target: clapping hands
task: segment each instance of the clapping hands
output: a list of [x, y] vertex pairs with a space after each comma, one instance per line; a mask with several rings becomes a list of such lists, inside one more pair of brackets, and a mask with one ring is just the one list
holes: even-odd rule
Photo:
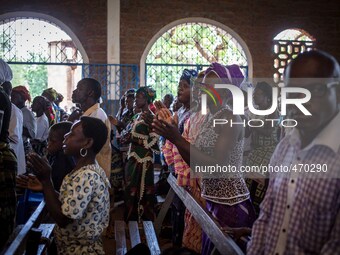
[[31, 174], [29, 175], [18, 175], [16, 178], [16, 186], [22, 188], [29, 189], [33, 191], [39, 192], [43, 190], [42, 184], [38, 179], [37, 177]]
[[39, 181], [43, 183], [51, 180], [51, 173], [52, 169], [46, 157], [42, 157], [35, 153], [30, 153], [27, 158], [27, 165], [31, 168], [38, 179]]
[[165, 105], [160, 101], [155, 101], [154, 104], [156, 108], [156, 115], [157, 119], [166, 121], [168, 123], [172, 123], [172, 115], [169, 109], [167, 109]]

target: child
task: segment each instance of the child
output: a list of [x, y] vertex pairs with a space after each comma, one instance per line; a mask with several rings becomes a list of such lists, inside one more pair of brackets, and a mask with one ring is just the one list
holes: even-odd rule
[[76, 165], [73, 171], [65, 176], [61, 186], [59, 195], [54, 189], [51, 180], [51, 168], [47, 161], [36, 154], [30, 154], [28, 157], [28, 163], [42, 184], [44, 196], [47, 208], [50, 214], [55, 221], [57, 225], [54, 232], [58, 251], [58, 254], [105, 254], [103, 248], [101, 237], [103, 230], [107, 227], [109, 220], [109, 182], [104, 171], [98, 164], [95, 159], [96, 155], [102, 148], [106, 141], [108, 134], [107, 128], [101, 120], [90, 117], [81, 117], [80, 121], [74, 123], [69, 133], [65, 135], [65, 139], [63, 143], [64, 154], [75, 157]]
[[34, 151], [40, 155], [42, 156], [45, 155], [45, 151], [47, 143], [49, 124], [48, 118], [45, 114], [45, 112], [48, 107], [49, 103], [45, 97], [41, 96], [38, 96], [34, 98], [32, 105], [32, 111], [36, 113], [36, 117], [37, 131], [36, 136], [31, 141], [32, 146]]
[[[50, 166], [51, 164], [52, 171], [51, 173], [53, 185], [55, 190], [59, 192], [63, 179], [74, 167], [75, 163], [72, 157], [64, 154], [62, 146], [65, 134], [69, 132], [71, 128], [72, 124], [71, 122], [63, 122], [52, 125], [49, 131], [47, 150], [48, 154], [47, 156]], [[36, 191], [42, 191], [42, 185], [35, 176], [31, 175], [27, 176], [25, 175], [21, 175], [17, 177], [17, 186], [23, 188], [27, 188]]]

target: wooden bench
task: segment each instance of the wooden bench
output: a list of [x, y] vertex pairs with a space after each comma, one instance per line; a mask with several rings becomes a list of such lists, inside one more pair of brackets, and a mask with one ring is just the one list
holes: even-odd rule
[[221, 230], [221, 226], [219, 224], [206, 209], [202, 207], [198, 201], [186, 190], [182, 187], [178, 186], [176, 179], [173, 175], [170, 174], [167, 180], [171, 187], [159, 214], [155, 222], [156, 234], [160, 232], [163, 220], [170, 206], [175, 194], [179, 197], [201, 227], [203, 231], [207, 234], [210, 239], [214, 244], [216, 248], [221, 254], [236, 255], [244, 255], [244, 254], [231, 237], [226, 234]]
[[[140, 232], [143, 228], [142, 238], [146, 240], [147, 245], [150, 249], [151, 255], [158, 255], [161, 253], [160, 250], [153, 224], [151, 221], [143, 221], [140, 227], [137, 221], [129, 221], [127, 227], [124, 221], [115, 221], [115, 229], [116, 251], [116, 255], [123, 255], [131, 248], [142, 242]], [[127, 228], [129, 234], [127, 238], [126, 232]], [[126, 241], [130, 239], [130, 242]]]
[[[45, 203], [46, 202], [42, 201], [32, 215], [28, 220], [25, 225], [19, 225], [14, 232], [8, 243], [7, 247], [0, 254], [10, 255], [25, 254], [26, 248], [27, 250], [27, 245], [33, 245], [29, 240], [32, 229], [37, 228], [42, 231], [41, 237], [46, 240], [51, 240], [52, 233], [54, 228], [55, 224], [41, 224], [42, 220], [46, 216], [47, 212], [45, 207]], [[44, 254], [48, 247], [48, 242], [44, 242], [42, 243], [40, 242], [35, 244], [38, 245], [38, 252], [35, 254]]]

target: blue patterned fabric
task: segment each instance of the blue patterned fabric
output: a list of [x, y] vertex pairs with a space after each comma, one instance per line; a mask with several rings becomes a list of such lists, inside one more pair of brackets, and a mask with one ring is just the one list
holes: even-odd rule
[[103, 248], [101, 236], [104, 230], [108, 225], [109, 221], [109, 209], [110, 205], [109, 198], [109, 182], [103, 169], [96, 164], [94, 165], [88, 165], [72, 172], [65, 177], [61, 186], [59, 198], [61, 202], [62, 213], [73, 221], [64, 228], [56, 227], [55, 232], [58, 254], [68, 255], [66, 254], [105, 254]]

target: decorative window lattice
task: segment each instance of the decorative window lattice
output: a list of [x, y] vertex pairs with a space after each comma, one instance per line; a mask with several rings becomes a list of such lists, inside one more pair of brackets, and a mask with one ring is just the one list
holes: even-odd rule
[[289, 29], [291, 30], [286, 30], [282, 32], [273, 40], [274, 60], [274, 67], [275, 71], [273, 75], [275, 82], [279, 82], [283, 80], [283, 73], [285, 68], [291, 60], [295, 58], [298, 54], [305, 51], [309, 51], [315, 48], [315, 40], [305, 32], [299, 30], [293, 29]]
[[146, 59], [146, 79], [145, 84], [152, 86], [156, 89], [158, 98], [168, 93], [176, 94], [178, 82], [184, 68], [194, 69], [199, 70], [213, 62], [218, 62], [226, 65], [237, 64], [241, 66], [244, 70], [245, 75], [247, 75], [248, 63], [245, 52], [240, 44], [232, 35], [220, 28], [209, 24], [197, 22], [184, 23], [171, 28], [158, 38], [151, 48]]
[[0, 21], [0, 57], [8, 62], [47, 63], [82, 63], [83, 61], [82, 56], [68, 35], [56, 25], [50, 22], [39, 19], [27, 17], [18, 17]]

